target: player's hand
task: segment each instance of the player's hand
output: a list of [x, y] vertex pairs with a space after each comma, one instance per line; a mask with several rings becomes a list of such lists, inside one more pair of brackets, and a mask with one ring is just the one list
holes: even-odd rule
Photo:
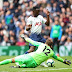
[[23, 39], [25, 39], [25, 35], [23, 34], [22, 34], [19, 36]]
[[51, 14], [50, 13], [47, 9], [47, 15]]
[[65, 59], [63, 63], [67, 64], [68, 65], [72, 64], [71, 63], [71, 61], [66, 59]]

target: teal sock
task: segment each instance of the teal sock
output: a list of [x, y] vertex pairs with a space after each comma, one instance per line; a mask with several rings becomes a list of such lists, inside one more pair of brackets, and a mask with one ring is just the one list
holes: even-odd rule
[[7, 63], [12, 63], [12, 59], [7, 59], [5, 60], [0, 62], [0, 65], [9, 64]]

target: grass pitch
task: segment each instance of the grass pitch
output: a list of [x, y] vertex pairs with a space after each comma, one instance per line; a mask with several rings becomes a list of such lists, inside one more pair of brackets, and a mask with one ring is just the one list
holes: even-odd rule
[[[11, 63], [6, 65], [1, 65], [0, 68], [0, 72], [72, 72], [72, 64], [69, 66], [62, 63], [54, 59], [53, 59], [55, 62], [55, 67], [50, 67], [44, 68], [46, 67], [39, 66], [35, 68], [10, 68], [10, 66], [16, 65]], [[4, 60], [5, 59], [13, 58], [13, 56], [0, 56], [0, 61]], [[71, 60], [72, 63], [72, 57], [70, 56], [66, 56], [68, 57], [63, 57], [61, 58]], [[50, 57], [50, 59], [51, 59], [51, 58]]]

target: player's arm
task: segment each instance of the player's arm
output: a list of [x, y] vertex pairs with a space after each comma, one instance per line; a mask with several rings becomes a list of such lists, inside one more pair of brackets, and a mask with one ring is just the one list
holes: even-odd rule
[[24, 34], [21, 34], [20, 37], [24, 39], [28, 42], [35, 46], [38, 46], [43, 43], [39, 42], [34, 41], [31, 39], [27, 37], [26, 38]]
[[32, 25], [32, 20], [30, 16], [27, 20], [26, 25], [26, 30], [29, 31], [31, 29]]
[[47, 9], [47, 20], [42, 17], [43, 16], [39, 17], [42, 19], [42, 24], [44, 24], [48, 26], [49, 26], [50, 22], [49, 15], [50, 13]]
[[50, 13], [47, 9], [47, 21], [45, 23], [48, 27], [50, 23], [49, 15]]
[[52, 37], [53, 31], [53, 26], [51, 29], [50, 38], [53, 39], [53, 35]]
[[60, 33], [58, 39], [59, 41], [61, 39], [62, 35], [62, 27], [60, 27]]
[[55, 59], [59, 61], [68, 65], [72, 64], [71, 63], [70, 60], [65, 60], [67, 59], [63, 60], [63, 59], [59, 57], [54, 54], [53, 57]]
[[26, 31], [29, 31], [31, 29], [32, 25], [27, 25], [26, 27]]

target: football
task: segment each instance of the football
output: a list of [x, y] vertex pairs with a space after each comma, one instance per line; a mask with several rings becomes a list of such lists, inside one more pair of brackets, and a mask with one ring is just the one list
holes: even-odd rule
[[48, 58], [47, 63], [48, 67], [53, 67], [55, 62], [53, 61], [55, 60], [49, 59]]

